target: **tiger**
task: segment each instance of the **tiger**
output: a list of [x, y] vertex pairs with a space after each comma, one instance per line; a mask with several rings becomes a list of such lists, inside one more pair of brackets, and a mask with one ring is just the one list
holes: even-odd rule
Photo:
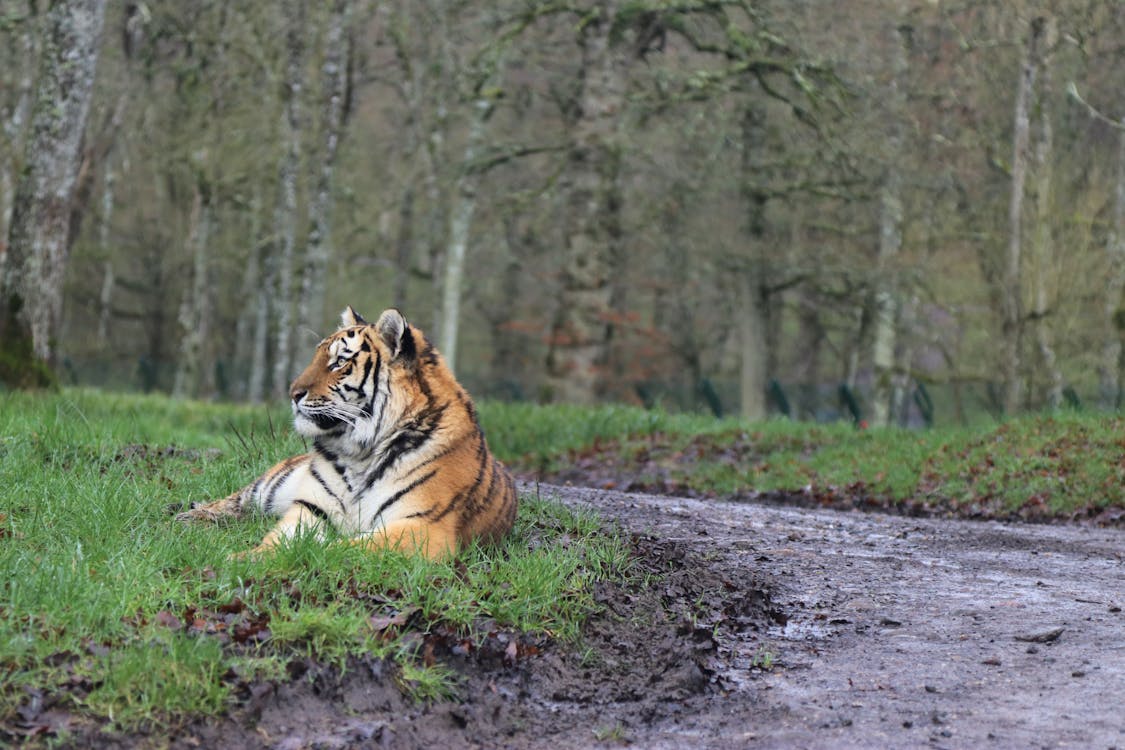
[[486, 544], [499, 541], [512, 529], [518, 510], [517, 490], [511, 474], [490, 452], [473, 403], [431, 342], [396, 309], [387, 309], [372, 325], [349, 306], [342, 312], [339, 329], [318, 344], [310, 364], [292, 383], [289, 390], [295, 431], [311, 441], [310, 452], [283, 460], [247, 486], [220, 500], [193, 504], [177, 520], [213, 522], [254, 511], [281, 517], [259, 545], [237, 556], [257, 556], [306, 531], [324, 539], [329, 526], [335, 529], [343, 541], [373, 551], [391, 549], [436, 560], [447, 558], [477, 539]]

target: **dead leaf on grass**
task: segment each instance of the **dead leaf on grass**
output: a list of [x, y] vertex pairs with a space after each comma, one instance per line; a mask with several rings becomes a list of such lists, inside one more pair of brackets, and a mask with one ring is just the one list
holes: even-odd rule
[[182, 628], [182, 623], [179, 618], [168, 610], [161, 610], [155, 614], [153, 618], [155, 623], [174, 631]]
[[391, 615], [374, 615], [368, 618], [368, 622], [372, 629], [376, 632], [380, 633], [390, 628], [394, 627], [398, 628], [405, 627], [409, 621], [420, 609], [419, 607], [410, 607]]

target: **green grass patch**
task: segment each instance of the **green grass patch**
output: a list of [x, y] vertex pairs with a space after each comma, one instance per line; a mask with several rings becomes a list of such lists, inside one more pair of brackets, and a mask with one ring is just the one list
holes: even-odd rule
[[533, 497], [524, 498], [516, 530], [501, 546], [469, 549], [452, 561], [438, 563], [300, 538], [261, 560], [227, 561], [227, 555], [257, 544], [273, 520], [262, 518], [215, 526], [189, 526], [173, 521], [169, 504], [222, 496], [250, 481], [280, 458], [305, 450], [289, 431], [285, 411], [73, 390], [51, 394], [0, 393], [0, 695], [0, 725], [20, 720], [30, 700], [51, 700], [58, 708], [128, 728], [146, 724], [169, 725], [195, 714], [218, 712], [230, 704], [235, 682], [280, 678], [290, 660], [310, 659], [343, 667], [351, 656], [384, 657], [397, 663], [402, 689], [422, 699], [449, 695], [457, 686], [450, 672], [420, 655], [428, 639], [439, 636], [481, 640], [494, 631], [577, 639], [584, 618], [593, 610], [593, 582], [622, 574], [629, 562], [625, 546], [591, 517]]
[[663, 434], [693, 435], [714, 433], [737, 426], [737, 420], [719, 420], [702, 414], [682, 413], [671, 414], [660, 410], [647, 410], [630, 406], [614, 405], [587, 407], [564, 404], [553, 405], [487, 402], [480, 405], [480, 417], [491, 449], [502, 460], [553, 468], [566, 459], [567, 452], [587, 448], [603, 441]]
[[857, 430], [847, 423], [813, 424], [777, 419], [751, 425], [693, 415], [671, 415], [622, 407], [594, 408], [485, 404], [481, 417], [492, 442], [495, 433], [498, 453], [516, 468], [550, 479], [617, 488], [721, 496], [770, 491], [806, 493], [810, 502], [978, 517], [1012, 517], [1038, 520], [1089, 519], [1115, 523], [1125, 516], [1125, 421], [1120, 415], [1069, 411], [1020, 417], [998, 424], [918, 430], [896, 428]]

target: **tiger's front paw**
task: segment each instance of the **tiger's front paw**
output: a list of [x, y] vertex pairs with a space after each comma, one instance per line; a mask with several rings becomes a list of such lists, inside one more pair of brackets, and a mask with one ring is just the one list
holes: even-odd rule
[[203, 507], [195, 507], [193, 502], [191, 509], [179, 513], [175, 516], [175, 520], [184, 523], [201, 522], [214, 523], [218, 521], [219, 516], [213, 512]]
[[242, 508], [236, 494], [223, 499], [204, 503], [193, 502], [188, 505], [189, 510], [179, 513], [174, 517], [181, 522], [199, 522], [216, 523], [229, 518], [239, 518], [242, 514]]
[[220, 507], [216, 507], [216, 504], [204, 504], [192, 503], [189, 510], [179, 513], [175, 516], [175, 520], [186, 523], [200, 522], [211, 523], [216, 523], [238, 515]]

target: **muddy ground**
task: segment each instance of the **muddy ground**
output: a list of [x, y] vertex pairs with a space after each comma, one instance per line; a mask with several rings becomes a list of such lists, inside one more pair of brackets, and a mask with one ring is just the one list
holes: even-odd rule
[[1048, 747], [1125, 748], [1125, 530], [1068, 525], [1048, 526], [923, 519], [868, 513], [782, 508], [745, 502], [703, 501], [564, 487], [538, 488], [568, 504], [593, 506], [629, 534], [642, 569], [661, 576], [648, 586], [605, 585], [597, 592], [606, 612], [591, 621], [582, 648], [569, 649], [548, 641], [510, 643], [501, 638], [471, 653], [436, 653], [464, 674], [463, 700], [418, 707], [406, 703], [384, 664], [354, 662], [344, 674], [312, 664], [293, 664], [290, 682], [243, 685], [242, 706], [230, 715], [185, 727], [173, 734], [74, 737], [77, 746], [133, 746], [299, 748], [389, 747], [572, 748], [629, 746], [649, 748]]

